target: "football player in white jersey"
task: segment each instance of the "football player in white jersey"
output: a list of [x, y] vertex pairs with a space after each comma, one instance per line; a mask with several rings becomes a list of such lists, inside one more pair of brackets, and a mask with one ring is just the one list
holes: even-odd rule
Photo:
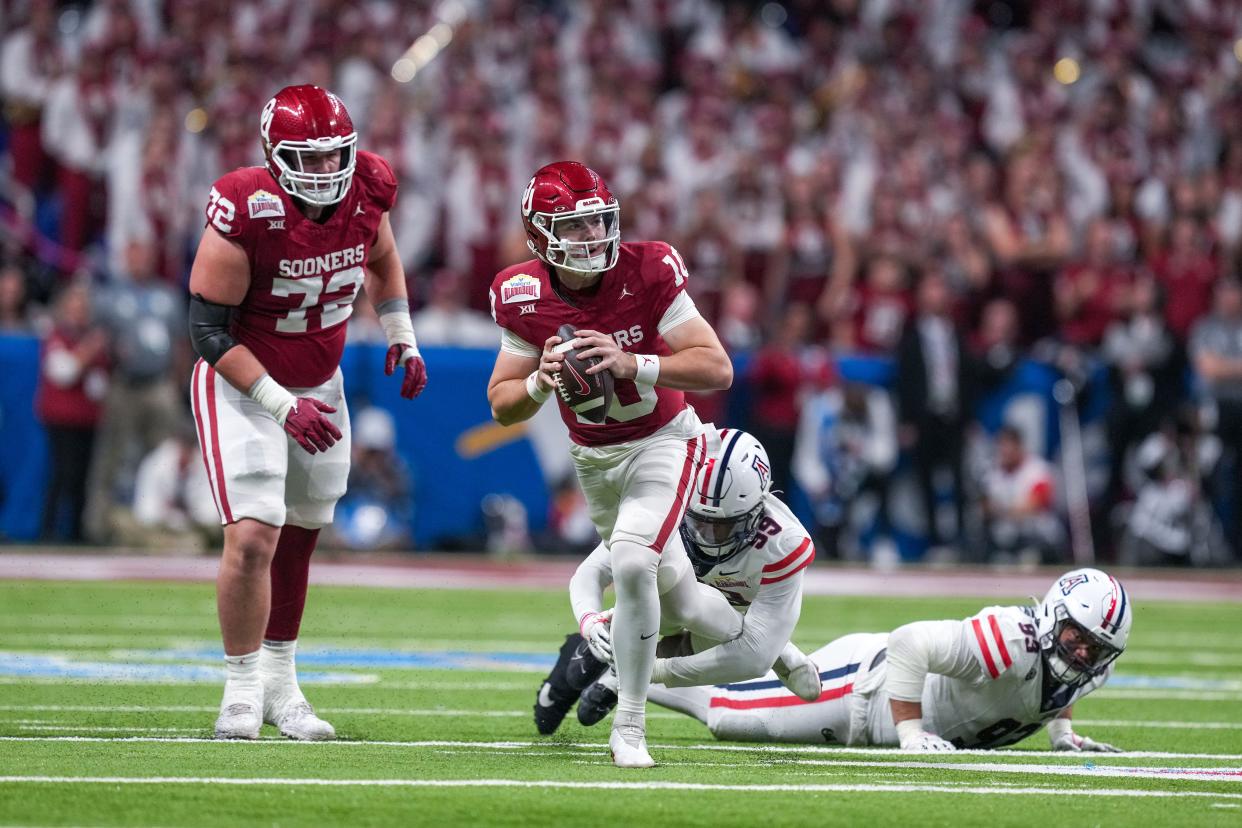
[[[801, 611], [803, 573], [816, 554], [806, 531], [785, 504], [770, 493], [770, 465], [764, 447], [750, 434], [734, 429], [722, 429], [697, 477], [679, 532], [686, 555], [666, 555], [660, 570], [661, 632], [665, 633], [653, 671], [653, 682], [674, 687], [745, 681], [775, 668], [786, 686], [803, 699], [816, 699], [821, 689], [815, 664], [789, 641]], [[541, 687], [535, 707], [536, 724], [541, 733], [552, 733], [580, 695], [579, 721], [591, 725], [604, 717], [616, 703], [615, 673], [591, 685], [611, 661], [609, 613], [603, 610], [603, 591], [612, 582], [611, 559], [603, 543], [579, 566], [570, 584], [570, 598], [581, 633], [568, 636], [556, 666]]]
[[1071, 721], [1073, 704], [1108, 681], [1114, 660], [1125, 650], [1134, 611], [1120, 582], [1097, 569], [1078, 569], [1061, 576], [1036, 607], [992, 606], [965, 620], [913, 622], [888, 633], [847, 635], [811, 654], [825, 687], [815, 702], [805, 703], [770, 679], [716, 687], [676, 688], [653, 686], [650, 700], [700, 719], [719, 739], [886, 746], [915, 751], [1002, 748], [1047, 727], [1053, 750], [1115, 752], [1120, 749], [1073, 732]]

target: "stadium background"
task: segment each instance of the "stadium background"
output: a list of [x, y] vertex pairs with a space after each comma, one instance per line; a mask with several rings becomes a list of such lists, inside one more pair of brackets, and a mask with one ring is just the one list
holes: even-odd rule
[[[747, 2], [669, 1], [368, 3], [9, 2], [3, 10], [2, 220], [0, 530], [9, 538], [211, 548], [211, 536], [184, 503], [137, 509], [138, 464], [183, 418], [190, 356], [176, 311], [146, 312], [168, 296], [181, 303], [209, 183], [234, 166], [259, 163], [257, 110], [285, 82], [315, 82], [342, 94], [366, 147], [391, 160], [403, 185], [394, 220], [432, 378], [426, 397], [405, 408], [377, 373], [377, 324], [366, 301], [356, 305], [346, 370], [354, 416], [370, 405], [363, 442], [401, 463], [350, 485], [367, 496], [343, 507], [338, 544], [351, 547], [576, 550], [589, 543], [556, 426], [546, 418], [523, 433], [490, 427], [482, 392], [495, 341], [484, 288], [498, 268], [525, 255], [515, 204], [531, 170], [552, 159], [578, 157], [600, 171], [620, 195], [625, 239], [669, 239], [688, 261], [693, 294], [738, 362], [738, 383], [730, 394], [695, 400], [705, 419], [752, 428], [770, 447], [778, 482], [808, 522], [819, 524], [824, 557], [914, 559], [1032, 561], [1028, 550], [997, 546], [983, 509], [999, 425], [1015, 424], [1031, 452], [1052, 461], [1054, 543], [1034, 559], [1056, 564], [1090, 552], [1076, 523], [1087, 491], [1100, 560], [1118, 559], [1130, 502], [1146, 496], [1190, 527], [1191, 545], [1125, 558], [1129, 562], [1218, 564], [1232, 560], [1238, 530], [1236, 430], [1228, 427], [1242, 379], [1205, 383], [1186, 351], [1235, 357], [1237, 316], [1214, 317], [1214, 289], [1235, 277], [1242, 230], [1242, 19], [1234, 2]], [[929, 538], [917, 490], [919, 451], [905, 424], [924, 411], [897, 395], [895, 422], [860, 429], [893, 459], [874, 467], [806, 421], [838, 406], [855, 380], [894, 389], [900, 335], [922, 318], [918, 287], [930, 274], [947, 282], [963, 362], [981, 367], [949, 393], [966, 468], [961, 489], [933, 479], [946, 529]], [[98, 363], [87, 416], [30, 403], [50, 382], [37, 342], [59, 328], [82, 340], [103, 329]], [[1063, 377], [1071, 382], [1082, 448], [1062, 457], [1062, 416], [1051, 389]], [[856, 494], [885, 492], [888, 520], [849, 514]], [[1164, 430], [1139, 463], [1124, 462], [1151, 432]], [[83, 297], [96, 308], [79, 324], [71, 320]], [[67, 478], [91, 481], [78, 504]], [[57, 469], [59, 507], [44, 508]], [[1206, 318], [1220, 337], [1194, 335]]]

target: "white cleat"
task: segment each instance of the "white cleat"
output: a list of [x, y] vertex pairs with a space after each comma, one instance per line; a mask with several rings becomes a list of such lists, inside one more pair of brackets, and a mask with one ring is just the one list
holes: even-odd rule
[[640, 727], [632, 725], [623, 725], [612, 729], [610, 736], [609, 744], [612, 760], [615, 766], [621, 768], [650, 768], [656, 764], [647, 750], [644, 730]]
[[259, 703], [255, 700], [238, 700], [230, 702], [226, 700], [215, 723], [214, 738], [224, 740], [235, 740], [239, 739], [254, 740], [258, 738], [262, 722]]
[[268, 694], [265, 699], [263, 721], [276, 726], [284, 737], [299, 741], [327, 741], [335, 739], [335, 729], [331, 724], [319, 718], [301, 693], [284, 695]]
[[822, 681], [816, 664], [808, 658], [803, 663], [783, 674], [779, 669], [776, 670], [778, 677], [783, 685], [801, 699], [808, 702], [815, 702], [819, 697], [822, 690]]

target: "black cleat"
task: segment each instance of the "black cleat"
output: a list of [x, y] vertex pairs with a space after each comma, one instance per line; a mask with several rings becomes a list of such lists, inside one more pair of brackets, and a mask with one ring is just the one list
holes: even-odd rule
[[603, 719], [613, 710], [617, 703], [618, 697], [615, 691], [601, 683], [597, 681], [583, 690], [579, 699], [577, 713], [580, 724], [587, 726], [595, 725]]
[[541, 685], [534, 707], [534, 719], [538, 732], [543, 735], [549, 735], [555, 732], [577, 700], [582, 689], [592, 683], [607, 669], [607, 665], [594, 657], [581, 634], [574, 633], [567, 636], [554, 667]]

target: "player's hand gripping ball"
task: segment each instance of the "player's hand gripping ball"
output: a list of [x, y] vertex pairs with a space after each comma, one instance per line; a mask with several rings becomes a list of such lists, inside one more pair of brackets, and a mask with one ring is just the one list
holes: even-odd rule
[[593, 423], [603, 423], [614, 396], [614, 377], [610, 371], [605, 370], [589, 375], [586, 369], [600, 363], [600, 358], [581, 359], [578, 355], [582, 349], [572, 348], [575, 327], [565, 323], [556, 332], [563, 342], [555, 350], [565, 356], [561, 371], [554, 374], [557, 394], [562, 404], [583, 418]]

